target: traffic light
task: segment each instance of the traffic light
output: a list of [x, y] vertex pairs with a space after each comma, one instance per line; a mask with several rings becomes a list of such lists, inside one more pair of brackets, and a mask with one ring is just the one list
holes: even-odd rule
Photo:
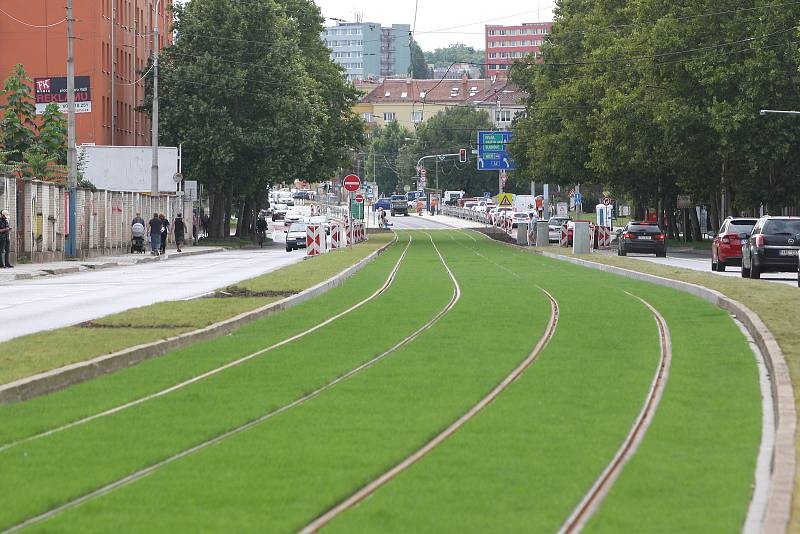
[[467, 161], [467, 149], [463, 148], [462, 147], [459, 151], [459, 159], [460, 163], [466, 163]]

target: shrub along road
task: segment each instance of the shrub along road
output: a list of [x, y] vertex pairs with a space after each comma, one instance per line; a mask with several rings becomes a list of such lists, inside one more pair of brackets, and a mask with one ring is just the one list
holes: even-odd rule
[[[644, 439], [587, 528], [596, 532], [670, 530], [728, 531], [741, 529], [751, 493], [760, 434], [761, 412], [757, 367], [744, 337], [726, 313], [689, 295], [523, 253], [461, 231], [413, 232], [413, 241], [392, 285], [377, 298], [310, 335], [168, 395], [58, 433], [0, 450], [0, 491], [12, 500], [0, 510], [0, 528], [8, 528], [56, 509], [38, 525], [49, 530], [99, 531], [135, 525], [141, 529], [298, 530], [405, 459], [475, 406], [528, 357], [549, 328], [552, 310], [545, 288], [559, 304], [558, 328], [540, 356], [493, 401], [421, 459], [376, 490], [372, 498], [334, 519], [329, 528], [342, 531], [555, 531], [561, 526], [617, 452], [644, 404], [660, 357], [659, 331], [649, 309], [626, 291], [649, 302], [666, 318], [673, 341], [673, 361], [664, 395]], [[0, 428], [23, 428], [4, 434], [5, 444], [142, 395], [261, 349], [348, 308], [380, 287], [402, 254], [402, 241], [342, 286], [313, 301], [247, 326], [238, 332], [40, 399], [0, 409]], [[389, 351], [387, 356], [366, 369], [360, 366]], [[134, 481], [125, 478], [154, 466]], [[259, 425], [247, 424], [278, 411]], [[333, 383], [313, 398], [308, 394]], [[193, 450], [213, 440], [215, 446]]]

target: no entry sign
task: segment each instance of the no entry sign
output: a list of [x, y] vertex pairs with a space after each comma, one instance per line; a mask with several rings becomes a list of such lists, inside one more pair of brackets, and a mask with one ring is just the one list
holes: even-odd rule
[[363, 203], [365, 199], [364, 195], [359, 193], [355, 195], [354, 199], [356, 203]]
[[343, 185], [346, 190], [350, 192], [354, 192], [358, 190], [361, 185], [361, 181], [359, 177], [355, 175], [347, 175], [343, 181]]

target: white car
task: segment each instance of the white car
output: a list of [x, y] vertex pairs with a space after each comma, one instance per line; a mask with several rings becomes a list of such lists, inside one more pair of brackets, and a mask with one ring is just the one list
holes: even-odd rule
[[286, 251], [289, 252], [296, 249], [302, 248], [306, 248], [307, 230], [307, 223], [292, 223], [286, 231]]
[[531, 215], [526, 212], [514, 212], [510, 214], [512, 221], [512, 227], [517, 227], [519, 223], [530, 223], [531, 219]]
[[288, 211], [285, 215], [284, 219], [286, 224], [301, 222], [303, 220], [303, 216], [299, 213], [294, 211]]
[[474, 210], [477, 205], [477, 203], [475, 202], [468, 202], [464, 204], [464, 209], [467, 209]]

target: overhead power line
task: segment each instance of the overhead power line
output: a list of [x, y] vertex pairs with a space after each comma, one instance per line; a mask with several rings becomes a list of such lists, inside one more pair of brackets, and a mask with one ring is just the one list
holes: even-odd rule
[[38, 25], [29, 23], [19, 19], [15, 17], [6, 11], [0, 8], [0, 13], [2, 13], [14, 21], [20, 24], [33, 28], [43, 29], [53, 27], [64, 23], [68, 20], [65, 18], [55, 23], [50, 24], [46, 25]]

